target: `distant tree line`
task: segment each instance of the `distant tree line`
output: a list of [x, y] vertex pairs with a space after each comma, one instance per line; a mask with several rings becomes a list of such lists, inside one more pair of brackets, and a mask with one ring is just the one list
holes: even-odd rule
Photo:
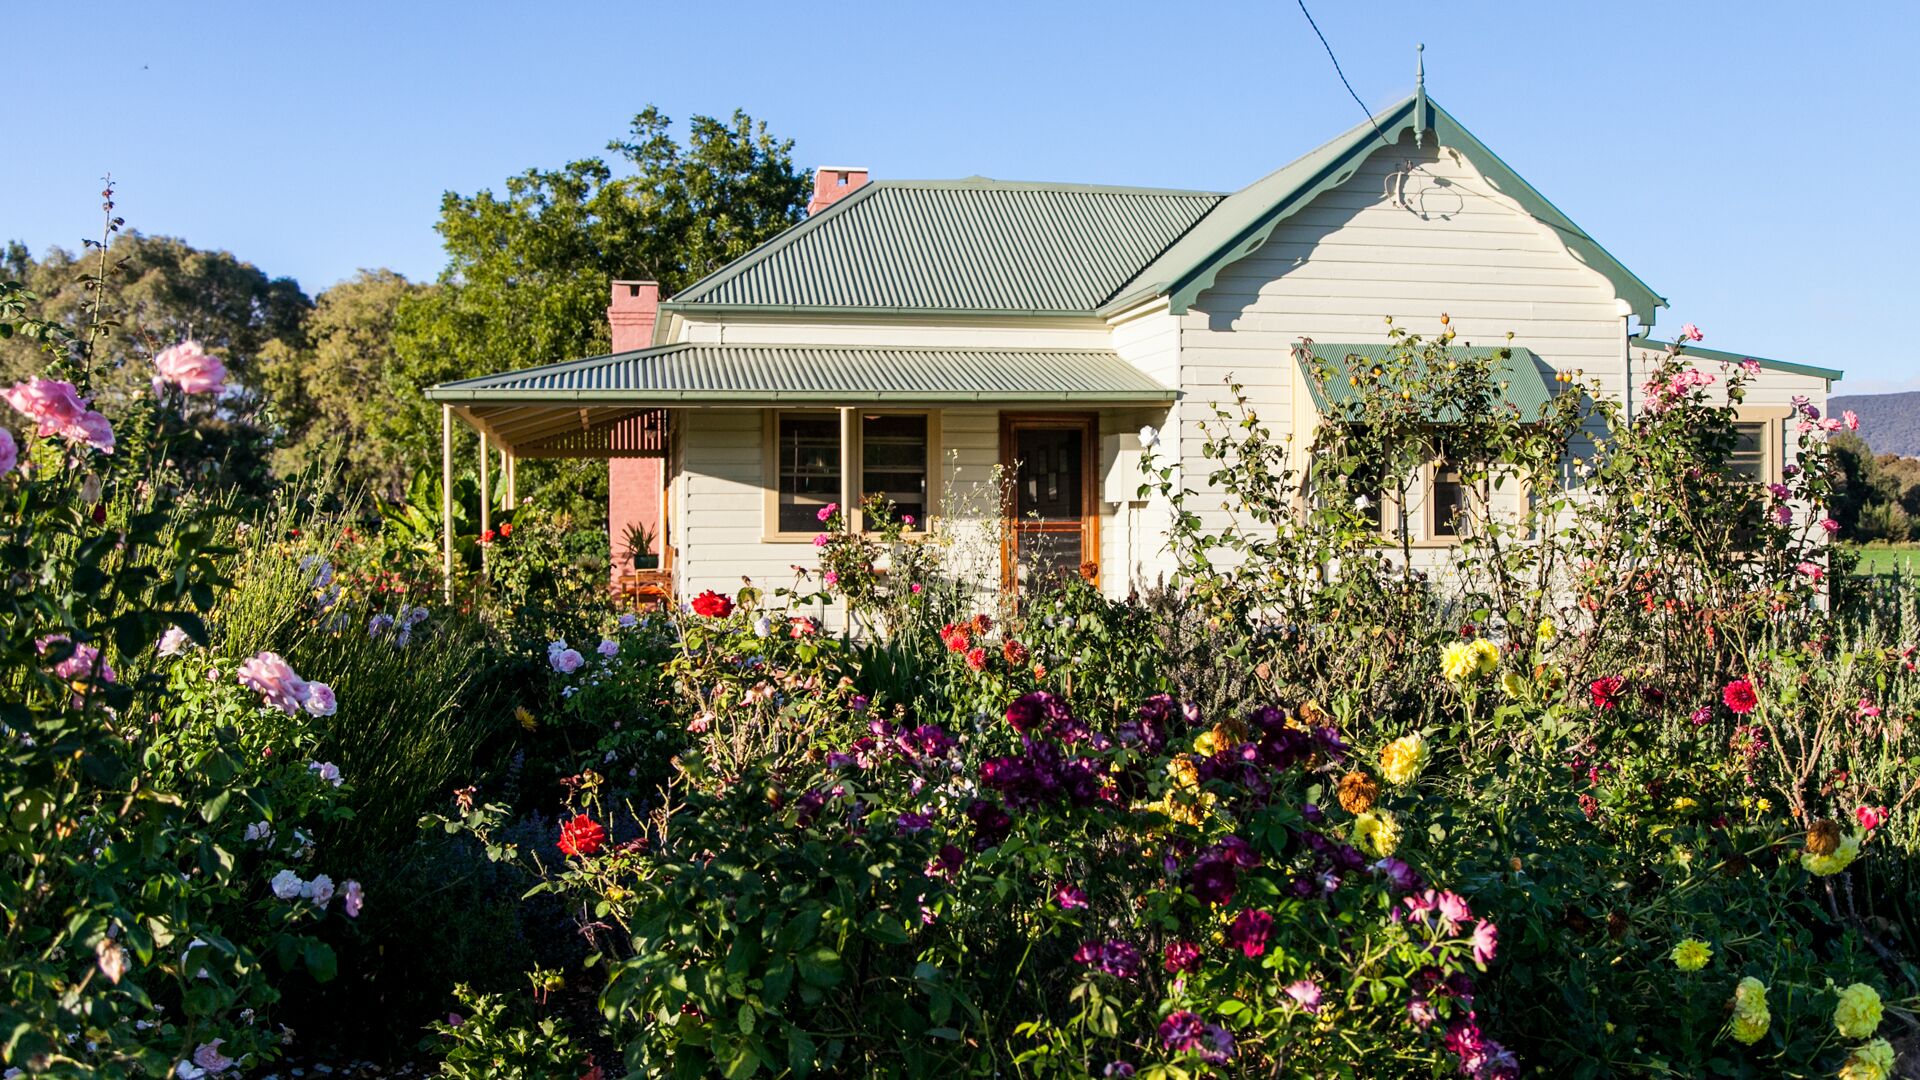
[[[610, 345], [605, 318], [609, 279], [652, 278], [669, 295], [802, 219], [811, 175], [793, 165], [791, 145], [739, 110], [727, 119], [693, 116], [684, 142], [674, 137], [671, 119], [649, 105], [607, 149], [624, 164], [618, 169], [597, 155], [508, 177], [503, 192], [445, 193], [438, 224], [449, 262], [433, 283], [416, 283], [389, 269], [366, 270], [311, 297], [291, 278], [275, 277], [233, 253], [198, 248], [181, 238], [124, 232], [107, 249], [110, 369], [95, 378], [98, 407], [112, 415], [148, 393], [149, 360], [163, 348], [191, 337], [226, 362], [233, 391], [192, 420], [196, 442], [176, 452], [181, 467], [222, 479], [243, 495], [263, 493], [279, 482], [315, 469], [378, 498], [400, 499], [413, 476], [438, 469], [438, 412], [421, 394], [432, 383], [603, 352]], [[83, 315], [82, 266], [98, 254], [54, 248], [37, 257], [17, 241], [0, 250], [0, 279], [19, 281], [41, 298], [41, 315], [75, 324]], [[576, 512], [604, 513], [605, 467], [599, 462], [539, 462], [524, 486]], [[8, 384], [40, 370], [47, 359], [39, 341], [0, 339], [0, 375]]]
[[1842, 538], [1866, 542], [1875, 541], [1899, 542], [1920, 539], [1920, 458], [1877, 452], [1857, 434], [1839, 433], [1832, 439], [1844, 476], [1831, 513], [1840, 524]]

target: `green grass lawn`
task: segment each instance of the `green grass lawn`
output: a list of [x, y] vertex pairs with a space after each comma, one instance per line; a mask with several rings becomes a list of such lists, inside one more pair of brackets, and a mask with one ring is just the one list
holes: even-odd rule
[[1900, 544], [1894, 545], [1874, 544], [1857, 548], [1860, 557], [1856, 574], [1889, 574], [1900, 573], [1920, 575], [1920, 544]]

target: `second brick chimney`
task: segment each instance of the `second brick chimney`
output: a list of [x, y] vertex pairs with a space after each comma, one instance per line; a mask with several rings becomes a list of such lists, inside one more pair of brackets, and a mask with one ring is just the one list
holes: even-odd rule
[[636, 280], [616, 281], [611, 284], [611, 300], [607, 312], [611, 335], [611, 352], [621, 352], [650, 347], [659, 311], [659, 286], [657, 282]]
[[814, 191], [807, 208], [809, 216], [821, 211], [854, 192], [869, 181], [869, 170], [865, 167], [822, 166], [815, 169]]
[[[627, 554], [627, 533], [630, 525], [641, 524], [653, 535], [652, 554], [657, 557], [663, 553], [663, 462], [658, 458], [614, 458], [609, 461], [608, 527], [614, 580], [636, 567]], [[659, 312], [659, 285], [655, 281], [613, 281], [607, 314], [611, 337], [611, 352], [625, 352], [650, 347]]]

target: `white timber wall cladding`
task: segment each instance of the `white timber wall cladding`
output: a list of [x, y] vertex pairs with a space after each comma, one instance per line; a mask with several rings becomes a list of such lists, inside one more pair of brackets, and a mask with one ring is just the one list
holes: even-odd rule
[[1429, 337], [1441, 331], [1440, 315], [1449, 315], [1459, 344], [1500, 345], [1514, 332], [1513, 344], [1531, 349], [1553, 368], [1599, 379], [1604, 393], [1619, 394], [1627, 331], [1613, 290], [1604, 277], [1570, 254], [1554, 233], [1489, 184], [1464, 156], [1428, 141], [1419, 149], [1409, 136], [1394, 148], [1374, 153], [1349, 179], [1282, 223], [1260, 249], [1226, 269], [1182, 318], [1182, 452], [1188, 487], [1204, 493], [1190, 503], [1214, 527], [1224, 521], [1217, 492], [1208, 492], [1199, 421], [1212, 416], [1211, 402], [1228, 402], [1227, 378], [1243, 384], [1250, 405], [1278, 438], [1291, 430], [1297, 395], [1306, 393], [1289, 350], [1303, 337], [1326, 343], [1385, 342], [1388, 315], [1400, 326]]
[[[737, 593], [746, 577], [765, 592], [795, 583], [794, 565], [818, 570], [818, 550], [809, 542], [770, 542], [766, 541], [764, 417], [763, 409], [688, 410], [675, 421], [679, 470], [675, 505], [681, 600], [710, 589], [729, 595]], [[991, 537], [998, 504], [993, 477], [999, 453], [999, 413], [991, 408], [941, 411], [941, 444], [930, 481], [940, 490], [940, 516], [962, 533], [963, 571], [996, 589], [998, 585], [998, 548], [974, 537]], [[837, 606], [801, 611], [822, 618], [830, 629], [842, 628], [844, 612]]]

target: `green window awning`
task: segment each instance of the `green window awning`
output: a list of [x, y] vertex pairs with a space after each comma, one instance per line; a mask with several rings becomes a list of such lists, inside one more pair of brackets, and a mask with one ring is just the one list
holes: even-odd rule
[[[1323, 415], [1336, 416], [1345, 414], [1362, 399], [1365, 384], [1357, 386], [1350, 380], [1354, 375], [1363, 378], [1394, 355], [1394, 346], [1383, 344], [1346, 344], [1313, 342], [1308, 355], [1296, 354], [1315, 406]], [[1554, 397], [1552, 386], [1555, 371], [1529, 350], [1519, 347], [1446, 346], [1443, 353], [1453, 362], [1494, 360], [1493, 375], [1501, 405], [1512, 407], [1523, 421], [1537, 419]], [[1436, 412], [1428, 418], [1437, 424], [1459, 419]], [[1316, 367], [1331, 371], [1324, 385], [1315, 376]]]

